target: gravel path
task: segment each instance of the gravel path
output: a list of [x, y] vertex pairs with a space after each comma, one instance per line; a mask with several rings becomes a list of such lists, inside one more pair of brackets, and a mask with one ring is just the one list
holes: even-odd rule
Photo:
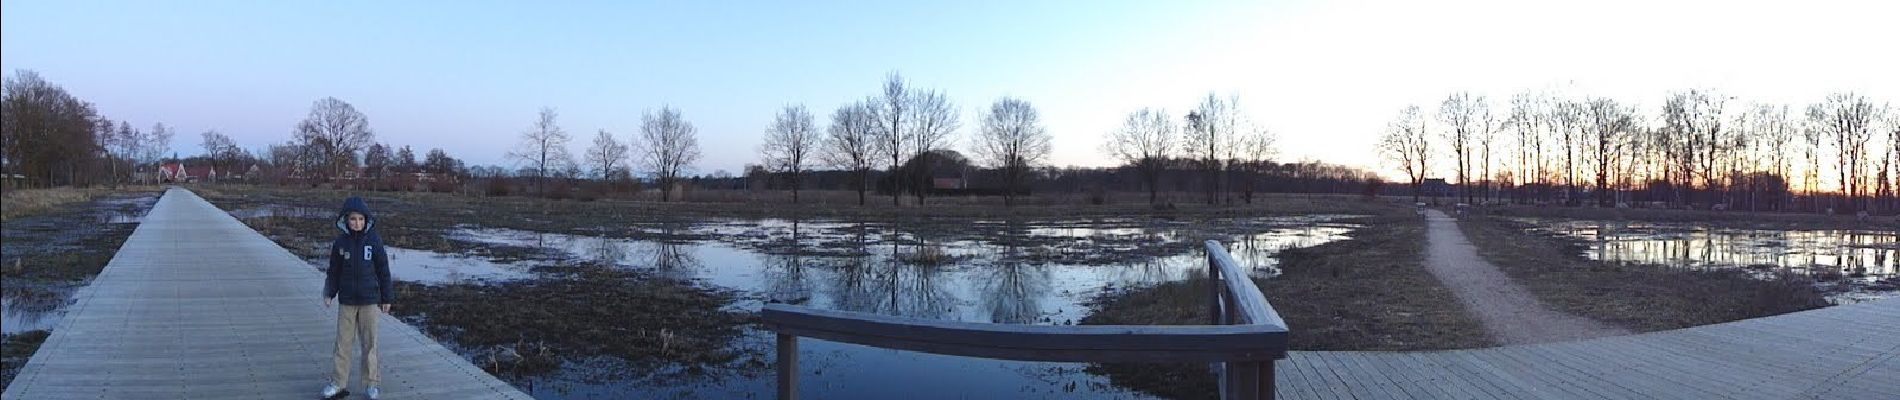
[[1428, 270], [1453, 291], [1462, 304], [1481, 321], [1492, 338], [1501, 345], [1552, 342], [1631, 334], [1628, 330], [1608, 325], [1601, 322], [1552, 310], [1493, 265], [1479, 256], [1475, 248], [1459, 228], [1456, 220], [1439, 210], [1427, 209], [1428, 233]]

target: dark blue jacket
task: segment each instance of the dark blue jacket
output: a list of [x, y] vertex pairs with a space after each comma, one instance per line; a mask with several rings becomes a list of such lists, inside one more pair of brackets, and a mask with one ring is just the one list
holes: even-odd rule
[[[342, 305], [354, 305], [394, 304], [393, 286], [386, 252], [375, 227], [375, 219], [369, 211], [366, 202], [359, 197], [350, 197], [344, 203], [336, 224], [341, 233], [335, 240], [329, 253], [330, 258], [323, 294], [326, 298], [336, 297]], [[365, 215], [366, 225], [363, 231], [353, 232], [348, 229], [347, 216], [351, 211]]]

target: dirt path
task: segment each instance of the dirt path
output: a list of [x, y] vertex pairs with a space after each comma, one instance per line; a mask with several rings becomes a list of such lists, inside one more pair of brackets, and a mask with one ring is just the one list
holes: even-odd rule
[[1561, 341], [1629, 334], [1633, 332], [1597, 321], [1552, 310], [1490, 263], [1479, 256], [1475, 248], [1459, 228], [1455, 219], [1438, 210], [1427, 208], [1428, 234], [1428, 270], [1449, 288], [1465, 307], [1478, 317], [1494, 340], [1504, 345]]

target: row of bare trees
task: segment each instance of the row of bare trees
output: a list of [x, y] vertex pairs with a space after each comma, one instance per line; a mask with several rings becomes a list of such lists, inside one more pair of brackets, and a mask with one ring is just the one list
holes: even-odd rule
[[1138, 169], [1149, 191], [1151, 203], [1157, 201], [1162, 173], [1170, 167], [1168, 160], [1181, 157], [1195, 160], [1198, 168], [1204, 175], [1203, 181], [1207, 204], [1216, 204], [1224, 192], [1233, 192], [1237, 181], [1245, 201], [1251, 203], [1256, 182], [1275, 154], [1275, 135], [1241, 109], [1237, 96], [1220, 97], [1210, 92], [1192, 111], [1185, 114], [1181, 125], [1174, 124], [1173, 119], [1165, 110], [1150, 108], [1141, 109], [1127, 116], [1121, 129], [1109, 133], [1101, 151]]
[[156, 163], [168, 153], [174, 132], [162, 123], [155, 124], [149, 131], [137, 130], [127, 121], [114, 121], [99, 114], [94, 106], [30, 70], [20, 70], [0, 84], [0, 176], [4, 176], [7, 185], [47, 186], [99, 184], [115, 184], [128, 181], [136, 169]]
[[[817, 130], [813, 117], [803, 105], [786, 105], [767, 129], [760, 150], [764, 168], [771, 172], [789, 175], [794, 202], [798, 201], [798, 192], [803, 186], [804, 176], [812, 166], [821, 165], [854, 173], [860, 206], [864, 204], [871, 185], [870, 173], [884, 159], [891, 177], [900, 177], [898, 171], [908, 164], [918, 168], [903, 175], [915, 180], [909, 185], [917, 203], [923, 204], [931, 186], [933, 162], [906, 162], [941, 152], [952, 146], [953, 136], [960, 126], [960, 115], [942, 91], [915, 88], [896, 72], [888, 75], [880, 94], [840, 107], [832, 113], [830, 124], [822, 134]], [[1050, 151], [1050, 138], [1042, 125], [1037, 110], [1027, 100], [1005, 97], [995, 101], [986, 112], [972, 149], [987, 164], [1003, 171], [1006, 204], [1013, 204], [1016, 191], [1027, 177], [1029, 170], [1043, 161]], [[899, 204], [903, 185], [893, 184], [891, 192], [893, 206]]]
[[552, 177], [573, 178], [582, 176], [582, 169], [595, 178], [608, 181], [632, 179], [632, 170], [627, 165], [636, 165], [656, 179], [661, 191], [661, 201], [669, 201], [673, 190], [682, 177], [690, 174], [701, 155], [695, 126], [684, 118], [679, 110], [668, 105], [643, 114], [640, 134], [623, 142], [604, 129], [599, 130], [591, 146], [586, 149], [581, 165], [568, 152], [569, 135], [558, 123], [558, 112], [550, 107], [542, 108], [530, 128], [522, 133], [520, 145], [506, 154], [508, 158], [524, 165], [524, 177], [534, 178], [538, 188], [545, 190], [546, 181]]
[[1900, 160], [1900, 114], [1857, 93], [1834, 93], [1796, 113], [1787, 105], [1760, 103], [1737, 104], [1737, 100], [1713, 91], [1696, 89], [1670, 93], [1653, 115], [1632, 104], [1601, 97], [1579, 98], [1547, 93], [1523, 92], [1510, 98], [1507, 112], [1495, 113], [1487, 97], [1463, 92], [1450, 95], [1440, 105], [1434, 119], [1418, 106], [1402, 108], [1381, 137], [1378, 148], [1383, 157], [1407, 177], [1416, 195], [1429, 177], [1444, 175], [1455, 179], [1457, 193], [1466, 203], [1507, 197], [1518, 202], [1557, 201], [1578, 205], [1591, 200], [1604, 207], [1641, 202], [1712, 208], [1786, 209], [1893, 210], [1900, 207], [1895, 198], [1897, 165]]

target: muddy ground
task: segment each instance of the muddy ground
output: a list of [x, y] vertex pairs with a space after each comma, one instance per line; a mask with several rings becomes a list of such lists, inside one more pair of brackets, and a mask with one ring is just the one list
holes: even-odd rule
[[1528, 224], [1497, 217], [1474, 216], [1461, 219], [1459, 225], [1483, 256], [1552, 307], [1560, 311], [1590, 318], [1640, 332], [1674, 329], [1768, 316], [1829, 306], [1826, 296], [1808, 277], [1785, 273], [1774, 279], [1757, 279], [1744, 269], [1694, 270], [1666, 266], [1597, 261], [1584, 258], [1580, 241], [1559, 235], [1533, 232]]
[[737, 354], [729, 343], [753, 315], [725, 309], [736, 297], [731, 292], [703, 289], [694, 285], [609, 266], [582, 263], [541, 267], [551, 278], [486, 285], [478, 284], [427, 285], [399, 282], [397, 286], [399, 306], [392, 313], [427, 330], [432, 336], [448, 339], [465, 348], [475, 348], [474, 361], [483, 368], [504, 377], [530, 376], [555, 371], [564, 361], [599, 356], [617, 357], [648, 372], [666, 367], [682, 366], [689, 372], [715, 366], [727, 366], [744, 361], [760, 367], [759, 354]]
[[46, 337], [75, 290], [100, 273], [136, 227], [136, 223], [155, 203], [159, 194], [154, 188], [130, 188], [117, 191], [98, 189], [85, 200], [79, 200], [41, 207], [11, 215], [0, 228], [0, 292], [9, 302], [9, 313], [22, 315], [20, 319], [8, 318], [13, 324], [28, 321], [27, 314], [41, 329], [26, 330], [22, 327], [9, 327], [8, 331], [23, 330], [5, 337], [4, 368], [0, 368], [0, 391], [9, 383]]

